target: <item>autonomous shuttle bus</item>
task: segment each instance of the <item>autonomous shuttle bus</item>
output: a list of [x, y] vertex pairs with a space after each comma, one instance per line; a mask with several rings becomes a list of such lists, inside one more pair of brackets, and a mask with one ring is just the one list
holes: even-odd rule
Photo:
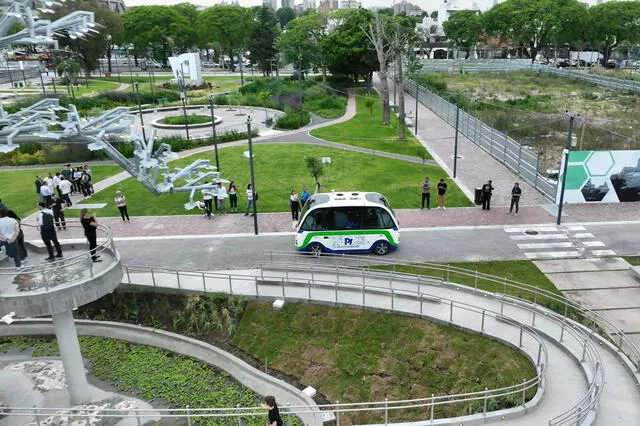
[[311, 252], [317, 254], [324, 252], [372, 252], [378, 255], [384, 255], [397, 248], [399, 243], [399, 225], [394, 213], [385, 197], [379, 193], [369, 192], [333, 192], [315, 194], [307, 201], [302, 210], [298, 224], [295, 239], [296, 250]]

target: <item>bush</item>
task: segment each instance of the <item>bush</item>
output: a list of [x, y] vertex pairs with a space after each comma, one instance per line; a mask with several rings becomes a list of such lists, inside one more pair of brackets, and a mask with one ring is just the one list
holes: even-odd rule
[[161, 123], [171, 125], [184, 125], [185, 121], [189, 124], [196, 124], [211, 123], [211, 118], [200, 115], [194, 114], [190, 114], [185, 117], [184, 115], [168, 116], [161, 119]]
[[437, 92], [445, 92], [447, 89], [447, 83], [437, 74], [422, 74], [418, 78], [420, 84], [429, 88]]
[[325, 89], [319, 86], [313, 86], [305, 90], [305, 96], [309, 99], [321, 98], [325, 96], [327, 94]]
[[219, 94], [221, 95], [216, 95], [214, 98], [214, 104], [221, 105], [229, 105], [229, 99], [227, 95], [225, 94]]
[[297, 129], [306, 125], [310, 122], [310, 114], [306, 111], [300, 109], [286, 108], [285, 111], [286, 112], [284, 116], [279, 117], [276, 121], [274, 128], [291, 130], [293, 129]]

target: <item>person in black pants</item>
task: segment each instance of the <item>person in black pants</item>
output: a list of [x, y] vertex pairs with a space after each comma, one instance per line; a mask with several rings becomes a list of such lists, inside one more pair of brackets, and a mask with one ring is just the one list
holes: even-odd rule
[[279, 410], [274, 396], [270, 395], [265, 396], [261, 405], [263, 408], [268, 410], [268, 426], [283, 426], [283, 422], [279, 412]]
[[511, 213], [515, 205], [515, 216], [519, 215], [518, 214], [519, 202], [521, 195], [522, 191], [520, 187], [518, 182], [515, 182], [511, 192], [512, 196], [511, 198], [510, 209], [508, 213], [509, 214]]
[[[40, 231], [41, 237], [47, 249], [49, 256], [44, 260], [50, 261], [54, 261], [56, 257], [61, 259], [62, 255], [62, 250], [57, 238], [57, 236], [54, 224], [54, 218], [52, 210], [48, 208], [47, 204], [44, 202], [40, 202], [39, 205], [40, 211], [37, 217], [37, 220]], [[55, 258], [53, 252], [53, 246], [56, 250]]]
[[100, 256], [96, 255], [97, 241], [97, 236], [96, 229], [98, 225], [96, 221], [95, 217], [88, 215], [88, 211], [86, 208], [82, 208], [80, 215], [80, 220], [82, 225], [84, 229], [85, 236], [89, 243], [91, 258], [93, 262], [101, 262]]
[[52, 197], [52, 204], [51, 208], [53, 212], [54, 222], [55, 220], [55, 225], [58, 231], [61, 230], [66, 230], [66, 224], [65, 219], [62, 202], [61, 198], [54, 194]]
[[296, 222], [299, 218], [299, 216], [300, 204], [298, 195], [296, 191], [292, 190], [290, 194], [290, 198], [289, 203], [291, 210], [292, 216], [292, 220]]
[[426, 202], [427, 209], [430, 209], [430, 194], [431, 184], [429, 180], [429, 177], [425, 177], [425, 178], [421, 186], [422, 190], [422, 204], [421, 208], [424, 209], [425, 205], [425, 200]]
[[492, 190], [493, 192], [494, 188], [492, 185], [492, 180], [488, 180], [488, 182], [482, 186], [482, 209], [485, 210], [490, 210], [490, 203], [492, 195]]

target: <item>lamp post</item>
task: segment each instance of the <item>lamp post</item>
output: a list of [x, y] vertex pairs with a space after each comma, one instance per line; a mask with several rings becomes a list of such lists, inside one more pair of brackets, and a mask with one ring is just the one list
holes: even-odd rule
[[180, 95], [182, 101], [183, 107], [183, 111], [185, 122], [185, 128], [187, 141], [191, 140], [190, 139], [188, 124], [188, 119], [186, 107], [186, 99], [187, 95], [186, 91], [186, 87], [184, 79], [184, 74], [183, 65], [181, 64], [179, 79], [180, 86], [181, 90]]
[[143, 119], [143, 115], [142, 113], [140, 96], [139, 91], [139, 85], [137, 81], [134, 82], [134, 87], [136, 94], [138, 106], [138, 110], [140, 118], [141, 127], [142, 129], [143, 141], [146, 142], [146, 137]]
[[566, 183], [568, 169], [569, 155], [571, 150], [572, 144], [572, 140], [573, 126], [575, 117], [573, 115], [569, 115], [568, 134], [566, 143], [563, 152], [564, 158], [562, 170], [562, 178], [559, 201], [558, 210], [557, 221], [557, 225], [561, 225], [561, 218], [564, 200], [564, 195]]
[[416, 75], [415, 86], [416, 84], [415, 103], [415, 114], [414, 133], [416, 137], [418, 134], [418, 117], [419, 97], [419, 85], [417, 81], [417, 77]]
[[255, 235], [258, 235], [257, 203], [256, 197], [257, 193], [255, 183], [255, 177], [253, 159], [252, 139], [251, 130], [251, 118], [249, 115], [247, 118], [247, 129], [249, 152], [249, 158], [250, 174], [253, 204], [254, 231]]
[[216, 128], [214, 110], [215, 106], [213, 102], [214, 95], [209, 95], [208, 98], [210, 107], [212, 126], [212, 135], [214, 146], [216, 166], [217, 171], [220, 172], [219, 161], [217, 142]]

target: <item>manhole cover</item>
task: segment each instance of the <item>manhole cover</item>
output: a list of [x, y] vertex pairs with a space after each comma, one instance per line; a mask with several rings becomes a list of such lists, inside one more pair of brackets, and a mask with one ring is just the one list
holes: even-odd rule
[[540, 232], [533, 230], [528, 230], [524, 232], [526, 233], [524, 234], [531, 235], [536, 235]]

